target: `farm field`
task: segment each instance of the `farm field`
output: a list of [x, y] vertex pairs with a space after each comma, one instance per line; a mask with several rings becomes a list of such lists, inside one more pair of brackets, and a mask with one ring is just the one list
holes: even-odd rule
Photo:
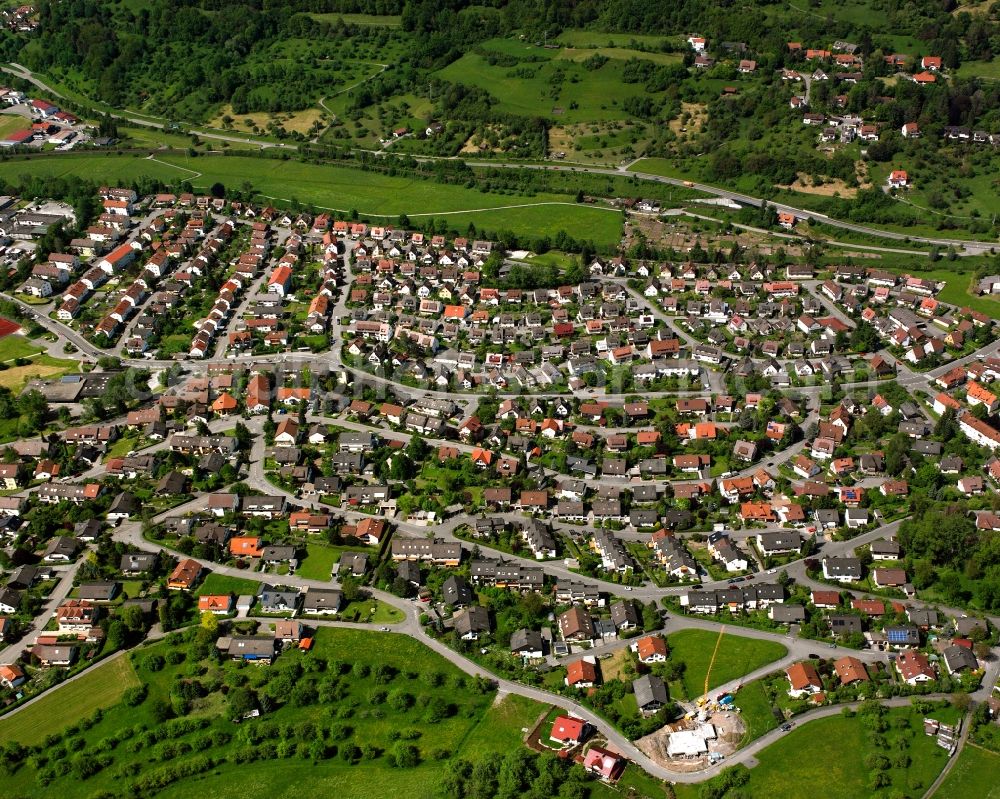
[[709, 690], [738, 678], [782, 657], [787, 653], [787, 649], [779, 643], [724, 633], [712, 664], [712, 659], [719, 637], [716, 632], [694, 629], [686, 629], [668, 635], [671, 658], [687, 664], [683, 679], [684, 688], [689, 698], [696, 698], [703, 694], [707, 674]]
[[125, 655], [95, 667], [73, 682], [44, 694], [40, 699], [9, 717], [0, 717], [0, 740], [16, 740], [25, 745], [37, 744], [44, 740], [47, 735], [55, 733], [100, 708], [108, 708], [119, 703], [126, 689], [138, 685], [139, 681], [130, 659]]
[[954, 765], [934, 796], [938, 799], [966, 799], [971, 796], [980, 799], [1000, 799], [1000, 785], [995, 778], [1000, 767], [1000, 755], [968, 743], [959, 755]]

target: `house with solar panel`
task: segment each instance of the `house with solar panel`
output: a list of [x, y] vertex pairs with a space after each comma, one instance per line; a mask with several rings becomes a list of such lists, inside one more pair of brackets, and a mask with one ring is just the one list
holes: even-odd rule
[[919, 647], [920, 643], [920, 635], [919, 630], [916, 625], [902, 625], [892, 626], [885, 628], [884, 633], [886, 637], [886, 642], [889, 647], [895, 649], [911, 649]]

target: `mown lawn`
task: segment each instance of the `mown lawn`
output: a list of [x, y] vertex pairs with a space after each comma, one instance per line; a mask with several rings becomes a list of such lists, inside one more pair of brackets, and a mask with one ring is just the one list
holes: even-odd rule
[[372, 624], [385, 624], [402, 622], [405, 618], [403, 612], [394, 606], [380, 600], [370, 598], [349, 603], [338, 613], [338, 618]]
[[786, 655], [788, 650], [780, 643], [725, 633], [712, 664], [712, 660], [719, 635], [711, 630], [685, 629], [667, 636], [672, 660], [679, 660], [686, 664], [683, 683], [689, 698], [698, 698], [704, 691], [707, 674], [709, 690], [736, 679]]
[[75, 681], [51, 690], [37, 701], [8, 717], [0, 718], [0, 741], [15, 740], [25, 745], [33, 745], [41, 742], [49, 735], [57, 732], [100, 708], [107, 708], [117, 704], [127, 688], [139, 685], [139, 679], [128, 656], [120, 656], [111, 661], [97, 666]]
[[44, 351], [44, 347], [30, 341], [22, 335], [18, 334], [11, 334], [0, 338], [0, 362], [10, 361], [19, 358], [32, 357]]
[[307, 555], [298, 568], [296, 573], [305, 579], [324, 580], [330, 580], [335, 565], [339, 560], [340, 552], [332, 547], [309, 543], [306, 548]]
[[307, 542], [306, 547], [306, 555], [296, 572], [300, 577], [324, 581], [330, 580], [343, 552], [360, 552], [368, 555], [370, 563], [374, 563], [377, 555], [376, 547], [356, 546], [338, 546], [317, 542]]
[[243, 595], [257, 595], [261, 585], [259, 581], [216, 573], [210, 573], [202, 582], [195, 592], [197, 596], [231, 594], [236, 596]]

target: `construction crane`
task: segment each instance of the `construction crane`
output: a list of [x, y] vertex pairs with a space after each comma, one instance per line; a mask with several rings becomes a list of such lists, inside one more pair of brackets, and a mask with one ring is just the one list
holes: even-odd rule
[[723, 639], [725, 628], [724, 624], [720, 629], [718, 638], [715, 646], [706, 672], [704, 685], [703, 696], [698, 700], [697, 704], [701, 706], [708, 702], [709, 686], [710, 676], [715, 660]]

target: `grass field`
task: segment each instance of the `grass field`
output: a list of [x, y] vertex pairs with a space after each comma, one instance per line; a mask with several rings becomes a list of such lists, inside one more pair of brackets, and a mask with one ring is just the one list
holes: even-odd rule
[[626, 47], [638, 45], [650, 48], [659, 48], [661, 44], [668, 40], [677, 45], [682, 43], [684, 37], [625, 33], [611, 33], [574, 29], [570, 29], [560, 33], [558, 42], [571, 47]]
[[938, 282], [944, 281], [946, 285], [936, 297], [941, 301], [962, 307], [967, 306], [996, 318], [1000, 313], [1000, 300], [993, 296], [979, 296], [970, 292], [975, 289], [975, 277], [965, 262], [960, 260], [942, 267], [939, 262], [938, 268], [913, 270], [890, 268], [891, 271], [899, 273], [908, 272], [920, 277]]
[[738, 678], [782, 657], [787, 653], [787, 649], [779, 643], [724, 633], [709, 674], [709, 669], [719, 636], [714, 632], [695, 629], [686, 629], [669, 635], [668, 640], [672, 658], [686, 663], [683, 684], [689, 698], [700, 697], [704, 691], [707, 674], [709, 690]]
[[[9, 367], [0, 371], [0, 386], [8, 389], [17, 394], [31, 379], [42, 378], [50, 378], [77, 371], [79, 367], [79, 361], [55, 358], [47, 354], [41, 346], [20, 335], [12, 334], [0, 338], [0, 362]], [[28, 358], [32, 363], [20, 366], [13, 365], [13, 361], [19, 358]]]
[[44, 695], [37, 701], [9, 717], [0, 718], [0, 740], [15, 740], [26, 745], [34, 745], [44, 740], [47, 735], [58, 732], [66, 726], [88, 715], [98, 708], [108, 708], [118, 703], [126, 689], [140, 684], [129, 657], [120, 656], [107, 663], [97, 666], [73, 682], [59, 687]]
[[746, 727], [746, 731], [742, 743], [745, 745], [778, 726], [778, 722], [771, 710], [771, 704], [765, 692], [763, 684], [760, 680], [750, 683], [739, 690], [735, 697], [735, 704], [741, 709], [741, 717]]
[[32, 122], [19, 114], [0, 114], [0, 139], [4, 139], [13, 132], [30, 128]]
[[355, 13], [312, 13], [308, 15], [317, 20], [332, 23], [342, 20], [347, 24], [364, 25], [397, 28], [401, 26], [401, 17], [397, 15], [374, 15]]
[[298, 568], [297, 572], [299, 576], [309, 579], [320, 580], [330, 580], [334, 566], [338, 562], [341, 552], [333, 548], [317, 544], [308, 544], [307, 549], [307, 555]]
[[344, 606], [339, 613], [337, 617], [351, 620], [357, 614], [357, 621], [372, 624], [395, 624], [403, 621], [405, 617], [402, 611], [390, 604], [373, 598], [357, 600]]
[[12, 334], [0, 338], [0, 362], [6, 362], [18, 358], [30, 357], [45, 350], [37, 344], [30, 341], [25, 336]]
[[621, 237], [623, 220], [620, 212], [588, 205], [558, 204], [504, 209], [467, 213], [445, 214], [434, 214], [435, 218], [444, 218], [458, 230], [464, 230], [471, 223], [481, 230], [499, 231], [510, 230], [528, 236], [555, 236], [561, 229], [580, 240], [592, 240], [597, 246], [615, 246]]
[[236, 596], [243, 595], [256, 595], [260, 588], [261, 583], [257, 581], [215, 573], [211, 573], [204, 580], [195, 592], [197, 596], [231, 594]]
[[597, 47], [593, 48], [581, 47], [566, 47], [558, 52], [557, 59], [576, 61], [583, 61], [595, 54], [611, 59], [627, 60], [632, 58], [648, 60], [661, 64], [681, 63], [682, 59], [681, 53], [652, 53], [624, 47]]
[[305, 578], [324, 581], [330, 580], [333, 572], [343, 553], [348, 552], [360, 552], [368, 555], [370, 562], [374, 562], [378, 553], [377, 548], [362, 546], [337, 546], [311, 541], [306, 544], [306, 556], [302, 561], [297, 570], [298, 575]]
[[669, 160], [664, 158], [643, 158], [629, 167], [629, 171], [649, 174], [681, 179], [688, 179], [690, 176], [686, 174]]
[[[187, 717], [208, 719], [206, 730], [182, 736], [188, 748], [171, 763], [178, 764], [207, 752], [223, 761], [209, 773], [173, 782], [156, 796], [189, 797], [193, 791], [226, 799], [247, 799], [251, 797], [301, 797], [304, 778], [308, 780], [310, 794], [383, 799], [387, 790], [415, 797], [433, 795], [448, 765], [431, 755], [439, 750], [446, 757], [482, 754], [517, 742], [522, 726], [528, 726], [541, 709], [519, 701], [493, 709], [494, 692], [479, 693], [459, 670], [415, 640], [401, 635], [323, 628], [318, 631], [311, 654], [293, 650], [283, 653], [271, 667], [247, 668], [208, 659], [195, 664], [187, 643], [165, 641], [135, 653], [136, 670], [106, 681], [104, 707], [118, 699], [126, 685], [135, 684], [136, 672], [148, 688], [149, 696], [139, 707], [117, 706], [106, 711], [102, 720], [73, 746], [72, 756], [84, 751], [111, 755], [113, 764], [83, 782], [67, 771], [44, 782], [36, 780], [37, 769], [24, 767], [3, 779], [4, 796], [31, 796], [40, 799], [87, 799], [104, 790], [119, 795], [124, 781], [164, 767], [156, 746], [102, 746], [103, 739], [135, 726], [158, 727], [151, 710], [155, 701], [168, 697], [177, 680], [194, 673], [263, 691], [275, 679], [298, 681], [290, 675], [315, 658], [347, 665], [341, 677], [314, 675], [319, 684], [337, 688], [332, 698], [299, 706], [283, 703], [250, 726], [260, 729], [275, 725], [337, 727], [334, 743], [342, 747], [349, 741], [371, 749], [356, 765], [336, 755], [313, 762], [301, 746], [278, 758], [265, 758], [250, 765], [229, 760], [240, 747], [242, 730], [226, 719], [222, 694], [215, 692], [192, 703]], [[91, 711], [96, 704], [83, 705], [71, 698], [70, 687], [53, 691], [51, 704], [29, 734], [35, 742]], [[413, 768], [397, 769], [381, 753], [391, 751], [400, 732], [410, 736], [421, 751], [421, 764]], [[376, 682], [351, 674], [378, 666], [390, 666], [389, 680]], [[405, 706], [385, 701], [396, 692], [407, 696]], [[446, 713], [428, 721], [429, 707], [446, 707]], [[154, 655], [178, 657], [153, 667]], [[382, 686], [382, 697], [376, 705], [371, 695]]]
[[1000, 785], [997, 781], [997, 775], [1000, 770], [1000, 755], [967, 743], [954, 765], [935, 795], [936, 799], [968, 799], [972, 797], [979, 799], [1000, 799]]
[[567, 123], [629, 118], [622, 105], [626, 97], [640, 97], [646, 94], [643, 85], [623, 82], [624, 60], [631, 56], [663, 61], [677, 58], [663, 54], [647, 54], [636, 51], [620, 51], [615, 48], [603, 48], [602, 55], [617, 54], [599, 68], [590, 71], [575, 59], [584, 60], [597, 52], [574, 48], [568, 51], [544, 50], [531, 44], [504, 40], [492, 40], [482, 43], [484, 48], [526, 58], [537, 58], [542, 60], [526, 62], [514, 67], [491, 64], [487, 58], [476, 53], [467, 53], [438, 72], [439, 77], [449, 81], [482, 88], [496, 98], [498, 110], [529, 116], [541, 116]]
[[[759, 764], [751, 769], [749, 783], [741, 789], [740, 795], [749, 799], [799, 799], [806, 794], [813, 799], [858, 799], [862, 797], [921, 796], [934, 780], [947, 759], [946, 753], [929, 737], [923, 734], [921, 716], [908, 707], [888, 710], [885, 717], [889, 727], [884, 735], [888, 744], [880, 751], [893, 759], [897, 752], [905, 752], [910, 759], [907, 768], [891, 768], [883, 773], [891, 780], [882, 790], [873, 790], [865, 760], [872, 751], [863, 720], [859, 717], [834, 716], [804, 723], [755, 756]], [[677, 784], [675, 790], [677, 799], [695, 799], [704, 795], [698, 785]]]
[[248, 181], [262, 194], [279, 202], [296, 201], [342, 212], [356, 210], [363, 215], [394, 219], [403, 212], [416, 219], [445, 218], [463, 232], [471, 223], [488, 230], [511, 230], [525, 236], [553, 235], [563, 230], [578, 239], [590, 239], [602, 247], [617, 244], [621, 229], [621, 215], [617, 212], [574, 203], [572, 196], [559, 194], [522, 195], [489, 193], [460, 186], [445, 185], [414, 178], [371, 173], [343, 167], [307, 164], [292, 160], [215, 156], [190, 157], [165, 153], [152, 160], [127, 156], [62, 155], [0, 164], [0, 178], [16, 181], [21, 176], [79, 174], [95, 181], [131, 181], [145, 175], [170, 183], [189, 179], [197, 189], [205, 189], [217, 181], [227, 186], [239, 187]]
[[992, 81], [1000, 80], [1000, 61], [995, 59], [989, 62], [977, 61], [966, 61], [961, 64], [956, 73], [957, 77], [966, 78], [976, 77]]

